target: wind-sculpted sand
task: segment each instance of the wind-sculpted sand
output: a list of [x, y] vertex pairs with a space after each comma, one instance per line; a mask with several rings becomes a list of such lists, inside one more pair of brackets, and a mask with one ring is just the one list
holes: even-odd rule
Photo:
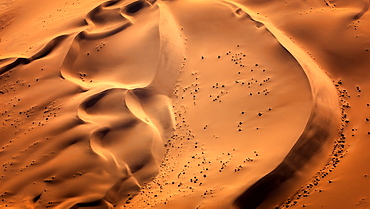
[[2, 82], [11, 86], [3, 86], [3, 97], [9, 101], [4, 105], [2, 136], [3, 147], [2, 159], [8, 166], [4, 167], [1, 190], [9, 206], [33, 205], [37, 208], [52, 207], [63, 208], [78, 207], [91, 202], [104, 205], [119, 204], [129, 192], [137, 191], [142, 183], [151, 179], [156, 174], [164, 152], [163, 141], [171, 136], [173, 128], [173, 116], [169, 97], [176, 80], [183, 56], [181, 40], [177, 33], [168, 32], [177, 29], [164, 9], [142, 2], [128, 4], [124, 2], [107, 2], [95, 8], [86, 16], [87, 28], [79, 33], [56, 37], [30, 58], [17, 58], [2, 67]]
[[[359, 54], [369, 51], [364, 46], [366, 38], [361, 42], [351, 42], [352, 34], [343, 32], [345, 20], [358, 21], [367, 18], [368, 2], [348, 4], [341, 2], [327, 1], [312, 3], [228, 0], [206, 1], [185, 0], [171, 1], [132, 1], [117, 0], [71, 1], [59, 0], [43, 4], [26, 0], [2, 2], [0, 41], [0, 97], [1, 101], [0, 158], [3, 168], [0, 173], [0, 206], [6, 208], [161, 208], [289, 208], [302, 207], [316, 208], [320, 207], [335, 208], [357, 206], [366, 208], [366, 196], [357, 203], [340, 201], [334, 202], [336, 191], [325, 186], [323, 180], [343, 174], [343, 169], [352, 166], [354, 157], [345, 158], [347, 147], [355, 144], [346, 140], [350, 130], [354, 139], [358, 130], [366, 126], [360, 113], [367, 99], [359, 94], [366, 92], [365, 78], [369, 75], [362, 69], [367, 65], [366, 56]], [[351, 59], [357, 59], [352, 74], [346, 68]], [[332, 24], [319, 22], [320, 17], [335, 17]], [[350, 197], [354, 202], [358, 195], [369, 195], [361, 189]], [[364, 175], [364, 166], [356, 166], [354, 173]], [[359, 101], [350, 100], [352, 90], [358, 92]], [[364, 131], [355, 143], [367, 143], [362, 141], [369, 132]], [[329, 25], [324, 32], [315, 29], [315, 25]], [[351, 174], [344, 174], [343, 182], [351, 178]], [[346, 192], [344, 185], [332, 184]], [[350, 101], [358, 110], [349, 110]], [[356, 127], [349, 128], [352, 117]], [[325, 199], [318, 195], [324, 190]], [[332, 38], [340, 41], [327, 43]], [[361, 179], [354, 184], [365, 184]], [[302, 27], [297, 19], [308, 27]], [[317, 45], [313, 37], [319, 37]], [[339, 163], [342, 158], [348, 162]]]

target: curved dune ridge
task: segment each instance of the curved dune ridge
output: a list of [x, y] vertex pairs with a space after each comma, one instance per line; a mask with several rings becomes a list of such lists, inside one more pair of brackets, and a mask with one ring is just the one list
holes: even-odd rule
[[127, 198], [127, 193], [137, 191], [144, 182], [150, 180], [157, 172], [164, 151], [163, 141], [171, 136], [173, 128], [173, 116], [169, 99], [183, 58], [181, 40], [178, 36], [177, 29], [164, 7], [153, 5], [145, 1], [128, 2], [124, 1], [109, 1], [98, 6], [86, 15], [87, 28], [79, 33], [59, 36], [51, 40], [38, 52], [29, 58], [11, 58], [3, 59], [1, 70], [3, 83], [2, 95], [9, 103], [4, 105], [2, 134], [3, 138], [2, 161], [6, 166], [3, 171], [1, 188], [4, 206], [43, 208], [47, 207], [64, 208], [74, 208], [94, 206], [107, 207], [117, 206]]
[[[256, 208], [278, 188], [291, 178], [324, 149], [337, 133], [336, 128], [338, 124], [339, 110], [336, 91], [330, 80], [313, 61], [266, 20], [252, 20], [253, 13], [241, 5], [227, 1], [219, 2], [192, 2], [191, 6], [180, 2], [173, 3], [172, 8], [183, 28], [187, 47], [187, 57], [173, 101], [178, 124], [174, 136], [167, 144], [167, 152], [160, 176], [143, 190], [139, 197], [131, 202], [131, 208], [143, 208], [151, 206], [157, 208], [229, 208], [233, 205], [239, 208]], [[233, 15], [238, 22], [226, 19], [228, 15]], [[315, 170], [311, 170], [306, 177], [314, 174]], [[194, 18], [184, 17], [183, 12]], [[217, 25], [222, 19], [223, 25]], [[325, 163], [326, 157], [320, 162]], [[265, 208], [274, 207], [270, 205]], [[195, 22], [200, 19], [200, 23]]]
[[[1, 101], [0, 158], [3, 168], [0, 175], [0, 207], [17, 208], [161, 208], [213, 208], [277, 208], [294, 207], [302, 195], [299, 191], [304, 187], [314, 188], [322, 178], [321, 173], [331, 161], [335, 161], [332, 172], [344, 148], [345, 135], [349, 122], [345, 110], [349, 106], [344, 99], [349, 92], [340, 88], [341, 80], [334, 86], [332, 79], [349, 73], [345, 70], [336, 70], [332, 61], [344, 56], [307, 44], [303, 35], [293, 29], [294, 24], [286, 25], [271, 11], [282, 5], [268, 1], [219, 0], [215, 1], [180, 0], [176, 1], [116, 0], [72, 1], [58, 0], [44, 8], [36, 6], [33, 14], [40, 13], [21, 24], [35, 24], [35, 29], [21, 39], [23, 32], [14, 32], [20, 22], [14, 9], [9, 9], [1, 22], [4, 31], [0, 46], [9, 46], [8, 50], [0, 49], [0, 97]], [[366, 1], [359, 10], [342, 11], [357, 21], [367, 16], [370, 2]], [[312, 51], [329, 59], [326, 63], [312, 54], [304, 47], [312, 47]], [[319, 3], [335, 11], [336, 3], [325, 1]], [[11, 31], [20, 41], [9, 47]], [[22, 10], [21, 3], [9, 1], [9, 6]], [[28, 37], [39, 37], [28, 47], [25, 43]], [[299, 10], [303, 5], [289, 2], [290, 7]], [[327, 37], [329, 32], [318, 33], [322, 37]], [[44, 19], [50, 10], [50, 19]], [[335, 152], [339, 145], [342, 151]], [[314, 184], [306, 183], [316, 179]]]

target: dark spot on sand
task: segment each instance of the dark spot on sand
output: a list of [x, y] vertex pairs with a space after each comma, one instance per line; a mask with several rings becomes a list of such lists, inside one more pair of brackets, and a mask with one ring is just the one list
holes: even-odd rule
[[144, 3], [141, 1], [137, 1], [135, 2], [134, 2], [126, 6], [126, 12], [130, 14], [132, 14], [136, 13], [141, 10], [144, 6]]

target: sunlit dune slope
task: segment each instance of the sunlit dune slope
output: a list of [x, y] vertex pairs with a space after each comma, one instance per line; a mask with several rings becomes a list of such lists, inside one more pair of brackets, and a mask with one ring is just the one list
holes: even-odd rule
[[0, 160], [2, 167], [0, 174], [0, 208], [100, 208], [210, 208], [318, 208], [367, 208], [368, 162], [369, 113], [368, 82], [369, 50], [368, 33], [368, 1], [320, 0], [307, 1], [199, 0], [156, 1], [152, 0], [59, 0], [48, 2], [25, 0], [4, 0], [0, 4]]
[[[174, 98], [177, 127], [174, 137], [167, 143], [167, 151], [160, 175], [154, 182], [147, 185], [138, 198], [133, 200], [130, 204], [132, 208], [154, 206], [158, 208], [230, 208], [237, 197], [246, 191], [236, 202], [235, 206], [246, 208], [255, 208], [267, 197], [268, 193], [295, 175], [311, 160], [314, 155], [319, 154], [326, 140], [331, 141], [336, 134], [336, 126], [339, 120], [339, 107], [336, 97], [336, 91], [332, 83], [315, 63], [270, 23], [264, 19], [257, 21], [250, 17], [256, 15], [240, 5], [227, 2], [216, 3], [212, 2], [197, 3], [192, 1], [187, 3], [175, 2], [169, 4], [181, 26], [187, 49], [186, 57]], [[305, 173], [301, 179], [308, 179], [315, 171]], [[331, 144], [325, 144], [326, 152]], [[290, 194], [286, 192], [282, 196]], [[325, 158], [320, 161], [325, 162]]]
[[369, 155], [367, 150], [369, 146], [369, 109], [368, 79], [370, 75], [368, 69], [370, 65], [369, 60], [369, 1], [353, 1], [337, 0], [335, 1], [311, 1], [301, 2], [291, 1], [275, 3], [267, 1], [263, 2], [242, 2], [249, 8], [259, 12], [261, 16], [265, 16], [270, 20], [293, 41], [315, 60], [330, 77], [337, 89], [341, 107], [342, 116], [337, 139], [333, 145], [328, 161], [318, 169], [316, 174], [312, 176], [311, 180], [300, 186], [296, 193], [282, 203], [281, 208], [299, 208], [303, 207], [310, 208], [369, 208], [369, 181], [368, 177], [370, 170], [368, 164]]
[[173, 115], [169, 97], [176, 81], [183, 57], [183, 50], [178, 30], [164, 9], [160, 10], [157, 5], [141, 2], [107, 2], [100, 5], [86, 15], [86, 28], [80, 32], [55, 37], [37, 52], [29, 57], [4, 58], [2, 64], [2, 98], [3, 102], [2, 153], [1, 157], [4, 165], [1, 188], [4, 206], [42, 208], [47, 207], [66, 208], [83, 206], [91, 202], [107, 207], [119, 204], [128, 192], [137, 191], [142, 183], [149, 180], [156, 174], [164, 152], [163, 141], [172, 135], [173, 125]]

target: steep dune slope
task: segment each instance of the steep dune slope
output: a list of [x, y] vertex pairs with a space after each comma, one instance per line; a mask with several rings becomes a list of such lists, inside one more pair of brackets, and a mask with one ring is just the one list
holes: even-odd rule
[[35, 54], [29, 57], [3, 58], [2, 67], [2, 100], [8, 102], [3, 105], [2, 150], [1, 158], [3, 165], [1, 190], [4, 206], [44, 208], [48, 207], [65, 208], [90, 206], [111, 207], [125, 200], [124, 195], [131, 191], [137, 191], [142, 183], [151, 179], [157, 172], [164, 151], [162, 142], [171, 136], [173, 127], [173, 116], [169, 99], [183, 58], [181, 41], [169, 16], [157, 6], [144, 2], [111, 1], [96, 7], [86, 16], [87, 28], [81, 32], [57, 37], [47, 44]]
[[296, 194], [289, 198], [281, 208], [300, 208], [304, 206], [308, 208], [368, 208], [369, 190], [369, 182], [367, 177], [369, 172], [368, 161], [369, 157], [367, 150], [369, 146], [368, 141], [369, 131], [368, 120], [368, 81], [369, 75], [368, 71], [369, 61], [369, 22], [368, 1], [347, 1], [338, 0], [334, 1], [314, 1], [302, 3], [288, 1], [289, 6], [296, 5], [295, 10], [289, 11], [286, 4], [276, 4], [272, 3], [262, 4], [248, 4], [248, 6], [258, 11], [269, 19], [299, 46], [305, 50], [323, 69], [332, 79], [338, 90], [342, 112], [342, 123], [339, 130], [340, 134], [334, 145], [333, 150], [327, 164], [322, 166], [309, 182], [303, 185]]
[[320, 208], [368, 208], [368, 194], [363, 188], [368, 184], [368, 142], [369, 128], [368, 73], [370, 46], [368, 41], [369, 1], [321, 0], [306, 1], [202, 0], [157, 1], [153, 0], [57, 0], [47, 3], [30, 0], [0, 2], [0, 120], [0, 161], [3, 168], [0, 172], [0, 207], [15, 208], [191, 208], [294, 208], [299, 207]]
[[[315, 167], [319, 162], [312, 163], [312, 157], [320, 153], [324, 146], [328, 152], [327, 139], [331, 142], [336, 135], [336, 129], [339, 119], [339, 106], [336, 98], [337, 93], [332, 83], [315, 63], [276, 29], [266, 20], [257, 21], [250, 19], [253, 14], [246, 14], [246, 8], [241, 8], [231, 2], [199, 2], [190, 1], [169, 3], [182, 28], [182, 33], [186, 41], [187, 55], [175, 94], [175, 114], [177, 118], [177, 129], [173, 138], [168, 142], [166, 158], [159, 178], [145, 188], [138, 199], [129, 204], [133, 208], [154, 206], [158, 208], [231, 208], [232, 202], [244, 190], [249, 189], [236, 201], [236, 206], [244, 208], [256, 208], [266, 197], [269, 192], [294, 176], [309, 162]], [[293, 182], [308, 180], [314, 174], [315, 170], [307, 173]], [[295, 190], [288, 190], [281, 197], [287, 196]], [[326, 162], [326, 157], [319, 161]]]

